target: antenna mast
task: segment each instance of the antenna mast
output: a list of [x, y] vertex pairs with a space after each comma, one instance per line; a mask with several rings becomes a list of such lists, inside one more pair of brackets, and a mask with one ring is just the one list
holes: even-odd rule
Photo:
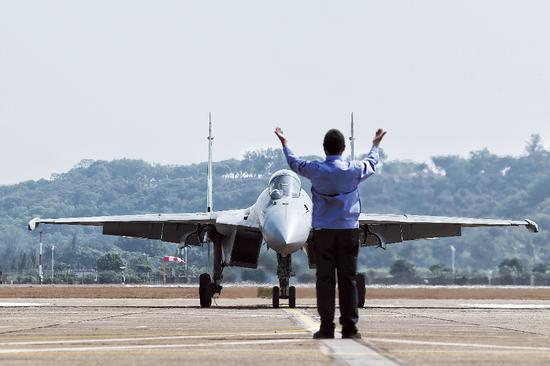
[[354, 119], [353, 112], [351, 112], [351, 135], [349, 139], [350, 140], [351, 152], [351, 160], [355, 160], [355, 147], [354, 128]]
[[211, 114], [209, 111], [209, 124], [208, 147], [208, 161], [207, 184], [207, 212], [211, 212], [213, 207], [212, 196], [212, 183], [213, 185], [212, 178], [212, 142], [214, 138], [212, 136], [212, 123]]

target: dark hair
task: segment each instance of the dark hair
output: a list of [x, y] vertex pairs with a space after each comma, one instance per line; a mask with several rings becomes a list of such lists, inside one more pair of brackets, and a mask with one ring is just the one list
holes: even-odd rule
[[339, 130], [335, 129], [330, 129], [325, 135], [323, 143], [324, 150], [327, 155], [338, 155], [342, 154], [345, 149], [345, 139], [343, 135]]

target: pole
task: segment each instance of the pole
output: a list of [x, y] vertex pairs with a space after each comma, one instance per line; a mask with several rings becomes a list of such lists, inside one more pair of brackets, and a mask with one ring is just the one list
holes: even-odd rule
[[186, 245], [184, 248], [185, 271], [186, 281], [187, 285], [189, 282], [188, 264], [188, 248]]
[[43, 282], [43, 271], [42, 264], [43, 248], [42, 235], [42, 231], [40, 231], [39, 248], [39, 281], [42, 286]]
[[211, 212], [213, 207], [212, 186], [213, 183], [212, 178], [212, 143], [213, 139], [212, 134], [212, 123], [211, 114], [209, 111], [209, 124], [208, 147], [208, 161], [207, 184], [207, 212]]
[[167, 281], [166, 274], [166, 262], [163, 262], [163, 283], [165, 286]]
[[54, 282], [54, 252], [55, 246], [53, 245], [52, 244], [51, 251], [52, 256], [51, 261], [51, 279], [52, 285]]
[[351, 135], [349, 139], [350, 140], [351, 152], [351, 160], [355, 160], [355, 147], [354, 128], [354, 119], [353, 112], [351, 112]]
[[[208, 182], [207, 193], [207, 212], [212, 212], [213, 206], [213, 199], [212, 192], [213, 188], [212, 169], [212, 142], [214, 138], [212, 136], [212, 123], [211, 114], [209, 111], [209, 125], [208, 148], [208, 174], [207, 178]], [[208, 268], [210, 268], [210, 239], [208, 236], [208, 232], [206, 232], [206, 242], [208, 250], [208, 255], [207, 253], [208, 261]]]
[[451, 270], [452, 268], [453, 280], [456, 276], [455, 265], [455, 256], [456, 250], [454, 246], [452, 245], [450, 245], [451, 253]]

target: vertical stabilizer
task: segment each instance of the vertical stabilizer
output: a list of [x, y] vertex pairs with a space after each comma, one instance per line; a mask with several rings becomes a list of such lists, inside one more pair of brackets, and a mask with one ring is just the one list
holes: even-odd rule
[[355, 160], [355, 146], [354, 127], [354, 120], [353, 111], [351, 114], [351, 135], [349, 139], [350, 140], [351, 154], [351, 160]]
[[212, 212], [213, 206], [213, 201], [212, 197], [213, 191], [212, 168], [212, 143], [213, 139], [212, 134], [212, 123], [211, 114], [209, 111], [209, 124], [208, 147], [208, 161], [207, 184], [207, 212]]

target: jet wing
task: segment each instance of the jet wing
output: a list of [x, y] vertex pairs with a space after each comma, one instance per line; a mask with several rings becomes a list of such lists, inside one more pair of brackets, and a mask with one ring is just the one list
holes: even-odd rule
[[86, 217], [48, 219], [35, 218], [30, 221], [28, 225], [29, 230], [34, 230], [41, 224], [66, 225], [101, 226], [105, 235], [109, 235], [155, 239], [167, 242], [184, 243], [195, 245], [200, 243], [199, 235], [201, 226], [212, 225], [257, 230], [258, 226], [255, 220], [248, 220], [248, 209], [242, 210], [233, 210], [204, 213], [149, 214], [129, 215]]
[[[378, 214], [366, 214], [362, 213], [359, 218], [360, 225], [366, 225], [370, 232], [377, 234], [381, 237], [385, 243], [395, 243], [409, 240], [461, 236], [462, 228], [467, 227], [524, 227], [533, 232], [539, 232], [538, 224], [530, 220], [516, 220], [482, 219], [454, 217], [432, 216], [404, 215]], [[366, 241], [366, 245], [376, 245], [380, 244], [380, 240], [374, 235], [367, 235]]]

